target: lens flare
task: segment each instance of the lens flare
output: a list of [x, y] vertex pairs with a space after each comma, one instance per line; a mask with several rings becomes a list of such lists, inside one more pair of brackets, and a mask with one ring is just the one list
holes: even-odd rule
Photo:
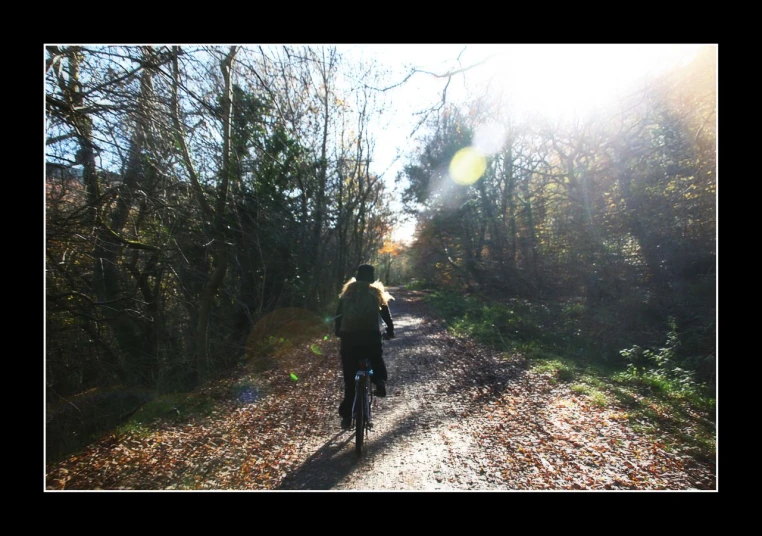
[[474, 183], [479, 180], [486, 170], [487, 165], [487, 161], [484, 155], [479, 151], [473, 147], [467, 147], [458, 151], [454, 156], [449, 167], [449, 173], [454, 182], [461, 185], [469, 185]]
[[270, 359], [280, 360], [293, 354], [293, 348], [303, 345], [308, 345], [317, 338], [324, 336], [326, 330], [321, 318], [313, 312], [303, 309], [290, 307], [273, 310], [264, 316], [255, 324], [250, 332], [246, 342], [246, 360], [260, 361]]

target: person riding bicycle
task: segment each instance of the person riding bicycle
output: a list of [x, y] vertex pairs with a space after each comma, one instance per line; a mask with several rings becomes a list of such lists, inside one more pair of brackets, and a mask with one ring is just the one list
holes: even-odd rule
[[359, 360], [368, 358], [373, 369], [372, 382], [376, 387], [375, 396], [386, 397], [387, 370], [382, 355], [382, 338], [379, 326], [379, 316], [385, 322], [387, 338], [394, 338], [394, 327], [388, 303], [393, 297], [386, 292], [382, 283], [375, 280], [374, 267], [368, 263], [358, 266], [356, 276], [345, 283], [340, 294], [335, 319], [335, 333], [341, 340], [340, 352], [344, 379], [344, 396], [339, 408], [339, 413], [342, 418], [342, 427], [347, 428], [351, 425], [352, 407], [355, 391], [354, 380]]

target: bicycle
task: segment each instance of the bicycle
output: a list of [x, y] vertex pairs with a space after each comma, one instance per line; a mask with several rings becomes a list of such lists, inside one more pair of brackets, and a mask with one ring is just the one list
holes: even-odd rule
[[[371, 415], [374, 396], [374, 392], [372, 388], [372, 382], [373, 370], [369, 359], [365, 358], [358, 361], [358, 369], [355, 375], [355, 394], [352, 406], [352, 425], [355, 431], [355, 450], [358, 457], [362, 456], [366, 449], [366, 440], [373, 427]], [[389, 335], [385, 333], [381, 336], [383, 341], [389, 340]]]
[[358, 369], [355, 376], [355, 395], [352, 407], [352, 414], [353, 424], [355, 431], [355, 452], [358, 457], [362, 456], [365, 450], [365, 441], [372, 427], [371, 412], [373, 397], [373, 391], [371, 387], [371, 378], [373, 372], [368, 359], [363, 359], [358, 362]]

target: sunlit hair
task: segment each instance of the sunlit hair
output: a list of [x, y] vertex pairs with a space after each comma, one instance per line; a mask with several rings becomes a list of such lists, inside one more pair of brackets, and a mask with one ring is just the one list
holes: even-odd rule
[[346, 298], [354, 292], [367, 288], [370, 291], [375, 294], [378, 299], [380, 306], [387, 305], [389, 301], [394, 299], [385, 289], [383, 283], [379, 280], [372, 283], [364, 281], [358, 281], [354, 276], [345, 283], [339, 296], [340, 299]]

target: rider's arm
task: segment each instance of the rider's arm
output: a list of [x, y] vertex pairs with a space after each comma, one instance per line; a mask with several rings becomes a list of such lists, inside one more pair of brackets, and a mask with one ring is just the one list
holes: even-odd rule
[[380, 314], [387, 327], [387, 333], [390, 337], [394, 337], [394, 327], [393, 322], [390, 311], [388, 305], [382, 305], [381, 307]]

